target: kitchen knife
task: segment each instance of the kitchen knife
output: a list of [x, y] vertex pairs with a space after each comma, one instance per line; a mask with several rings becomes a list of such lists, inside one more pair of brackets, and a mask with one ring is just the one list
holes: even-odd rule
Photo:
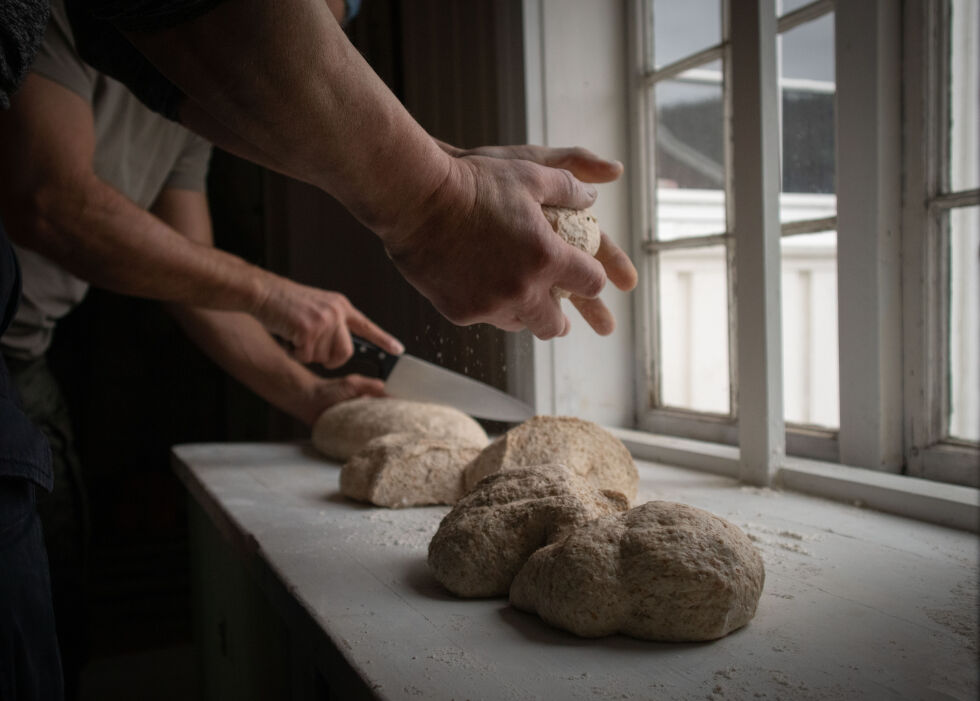
[[474, 417], [507, 422], [521, 422], [534, 416], [534, 411], [530, 406], [511, 396], [486, 384], [404, 353], [400, 355], [393, 355], [365, 339], [352, 335], [355, 357], [373, 363], [379, 370], [380, 377], [385, 381], [385, 392], [392, 397], [450, 405]]

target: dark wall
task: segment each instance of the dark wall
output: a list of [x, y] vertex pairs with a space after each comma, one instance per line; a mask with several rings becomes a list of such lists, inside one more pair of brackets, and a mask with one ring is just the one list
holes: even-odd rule
[[[169, 470], [169, 448], [177, 443], [274, 440], [309, 435], [306, 427], [276, 411], [225, 375], [192, 346], [158, 304], [96, 291], [59, 326], [49, 359], [66, 392], [76, 426], [77, 442], [90, 495], [93, 521], [92, 596], [96, 655], [165, 644], [189, 638], [184, 490]], [[409, 351], [501, 387], [506, 384], [502, 334], [488, 327], [457, 328], [440, 317], [428, 302], [402, 280], [388, 260], [379, 242], [328, 195], [230, 156], [216, 152], [208, 181], [217, 246], [305, 283], [342, 291], [365, 313], [403, 340]], [[351, 38], [383, 79], [431, 133], [460, 146], [515, 140], [513, 124], [520, 122], [522, 86], [514, 82], [513, 51], [520, 48], [519, 32], [499, 30], [519, 17], [520, 5], [515, 0], [474, 2], [370, 0], [350, 28]]]

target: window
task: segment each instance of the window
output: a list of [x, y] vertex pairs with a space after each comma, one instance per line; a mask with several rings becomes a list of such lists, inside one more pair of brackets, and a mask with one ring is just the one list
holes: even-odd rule
[[[732, 94], [726, 73], [730, 58], [726, 1], [708, 0], [692, 3], [646, 0], [643, 5], [644, 86], [641, 102], [650, 150], [647, 175], [650, 230], [643, 244], [652, 317], [647, 326], [653, 351], [647, 361], [646, 406], [641, 408], [648, 427], [734, 443], [738, 416], [735, 353], [734, 245], [732, 229], [731, 126]], [[838, 421], [835, 152], [834, 125], [834, 15], [831, 3], [786, 3], [778, 27], [778, 83], [780, 111], [782, 253], [784, 389], [785, 419], [793, 424], [819, 430], [830, 441]]]
[[907, 257], [904, 286], [906, 339], [906, 382], [917, 401], [906, 406], [906, 444], [911, 474], [977, 486], [979, 466], [977, 447], [980, 436], [980, 203], [980, 146], [978, 142], [980, 79], [977, 27], [980, 22], [980, 4], [973, 0], [950, 0], [946, 2], [910, 3], [911, 20], [905, 39], [909, 56], [906, 94], [908, 129], [906, 145], [908, 156], [903, 242]]
[[[634, 0], [640, 79], [633, 83], [637, 142], [644, 158], [633, 174], [642, 184], [637, 188], [643, 303], [638, 306], [638, 425], [657, 433], [745, 446], [746, 395], [756, 403], [778, 385], [788, 453], [976, 486], [980, 472], [980, 152], [978, 145], [978, 6], [975, 0], [839, 3], [828, 0], [778, 0], [757, 5], [775, 11], [775, 24], [763, 29], [775, 44], [775, 70], [758, 69], [752, 89], [775, 91], [780, 193], [764, 193], [759, 200], [779, 211], [779, 320], [766, 319], [782, 340], [781, 356], [762, 361], [747, 393], [738, 355], [756, 347], [742, 335], [758, 330], [738, 318], [745, 275], [737, 255], [739, 217], [761, 217], [732, 175], [740, 146], [737, 124], [744, 105], [733, 81], [733, 47], [746, 38], [742, 17], [732, 18], [733, 0]], [[775, 456], [781, 447], [772, 437], [764, 439]], [[764, 160], [765, 137], [756, 158]]]

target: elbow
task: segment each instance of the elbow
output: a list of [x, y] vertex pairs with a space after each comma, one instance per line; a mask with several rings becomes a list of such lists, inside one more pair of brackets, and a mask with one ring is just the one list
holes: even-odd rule
[[71, 234], [82, 215], [78, 205], [85, 200], [78, 194], [84, 189], [76, 182], [51, 180], [34, 184], [30, 187], [9, 192], [3, 198], [1, 215], [9, 238], [19, 246], [59, 261], [71, 257], [74, 249]]

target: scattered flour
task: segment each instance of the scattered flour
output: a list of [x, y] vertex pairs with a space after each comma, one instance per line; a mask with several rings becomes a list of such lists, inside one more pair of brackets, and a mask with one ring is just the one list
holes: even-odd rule
[[361, 542], [377, 546], [403, 548], [415, 550], [425, 550], [447, 510], [439, 507], [398, 510], [373, 510], [365, 512], [362, 517], [366, 523], [346, 537], [348, 542]]

